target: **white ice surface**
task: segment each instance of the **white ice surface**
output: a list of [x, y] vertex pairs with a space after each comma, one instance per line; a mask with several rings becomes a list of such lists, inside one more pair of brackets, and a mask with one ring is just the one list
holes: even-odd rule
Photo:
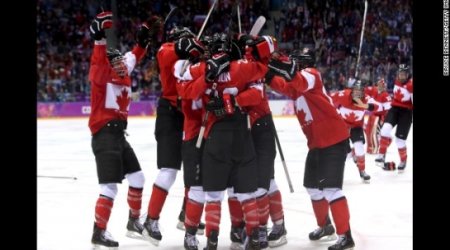
[[[90, 241], [94, 218], [94, 207], [99, 192], [94, 158], [90, 143], [91, 138], [87, 119], [78, 118], [74, 119], [63, 119], [37, 120], [37, 151], [38, 155], [37, 176], [46, 176], [76, 177], [77, 180], [42, 177], [37, 177], [37, 237], [39, 250], [83, 250], [91, 249]], [[374, 164], [375, 155], [366, 155], [366, 170], [372, 177], [370, 185], [362, 183], [355, 165], [351, 160], [347, 160], [344, 184], [344, 191], [350, 207], [352, 233], [356, 244], [355, 249], [376, 250], [401, 250], [412, 249], [412, 130], [407, 140], [408, 150], [408, 166], [403, 174], [384, 171]], [[295, 117], [274, 119], [292, 180], [295, 192], [290, 193], [279, 155], [275, 161], [276, 179], [282, 195], [286, 221], [288, 244], [276, 249], [282, 250], [295, 249], [326, 249], [332, 242], [325, 243], [309, 242], [308, 233], [317, 227], [309, 197], [302, 185], [304, 166], [307, 151], [306, 140]], [[119, 249], [128, 250], [151, 249], [183, 249], [183, 241], [184, 233], [176, 228], [178, 214], [180, 210], [184, 191], [182, 173], [180, 171], [177, 179], [170, 191], [161, 215], [160, 222], [163, 238], [158, 248], [145, 241], [131, 239], [125, 236], [128, 213], [126, 198], [128, 184], [126, 180], [120, 185], [108, 226], [108, 230], [120, 244]], [[146, 179], [143, 197], [143, 207], [142, 212], [146, 212], [153, 182], [157, 174], [156, 161], [156, 143], [153, 135], [155, 118], [130, 118], [128, 129], [130, 135], [127, 139], [135, 150], [144, 172]], [[226, 200], [222, 207], [221, 229], [218, 249], [222, 250], [229, 249], [229, 237], [230, 221]], [[398, 165], [399, 157], [394, 140], [387, 153], [387, 161], [394, 160]], [[199, 236], [200, 250], [205, 246], [206, 240], [205, 236]]]

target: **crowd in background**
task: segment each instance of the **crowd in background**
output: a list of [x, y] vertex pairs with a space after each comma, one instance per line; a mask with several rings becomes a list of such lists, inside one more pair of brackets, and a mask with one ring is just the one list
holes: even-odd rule
[[[242, 30], [249, 31], [258, 16], [263, 15], [268, 19], [265, 31], [269, 31], [279, 40], [280, 50], [286, 53], [307, 46], [316, 49], [316, 61], [328, 91], [334, 91], [342, 89], [348, 85], [349, 78], [354, 77], [364, 12], [364, 0], [242, 0], [240, 6]], [[49, 102], [88, 101], [90, 97], [90, 88], [88, 80], [89, 63], [93, 42], [90, 37], [89, 26], [93, 18], [100, 10], [99, 0], [69, 0], [65, 1], [47, 0], [38, 0], [37, 8], [37, 101]], [[384, 77], [388, 85], [388, 89], [392, 89], [398, 63], [412, 63], [412, 23], [411, 0], [371, 0], [369, 6], [366, 21], [358, 75], [365, 84], [371, 85], [380, 77]], [[166, 16], [172, 7], [176, 6], [180, 9], [168, 23], [168, 29], [175, 25], [187, 26], [196, 34], [199, 29], [212, 1], [208, 0], [167, 1], [159, 0], [137, 0], [123, 1], [117, 0], [117, 20], [115, 24], [119, 42], [118, 48], [123, 52], [130, 50], [135, 42], [134, 36], [138, 27], [152, 15]], [[154, 55], [159, 44], [154, 44], [143, 61], [132, 73], [132, 82], [133, 100], [150, 100], [157, 97], [161, 88], [155, 66]], [[209, 20], [205, 34], [224, 31], [228, 28], [233, 0], [219, 0], [219, 6]], [[270, 98], [279, 98], [279, 96], [271, 94]]]

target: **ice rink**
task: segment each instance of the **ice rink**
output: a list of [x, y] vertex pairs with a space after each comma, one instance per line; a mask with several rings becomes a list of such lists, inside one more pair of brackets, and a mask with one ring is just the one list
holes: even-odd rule
[[[87, 118], [49, 119], [37, 121], [37, 239], [38, 250], [83, 250], [92, 249], [90, 242], [93, 227], [95, 203], [99, 193], [94, 156], [91, 149], [91, 138]], [[397, 171], [387, 172], [374, 165], [374, 155], [366, 155], [366, 172], [372, 176], [371, 184], [364, 184], [360, 179], [356, 165], [349, 158], [346, 163], [344, 190], [350, 208], [352, 233], [356, 244], [355, 250], [405, 250], [412, 249], [412, 182], [413, 169], [412, 162], [412, 130], [407, 140], [408, 150], [408, 164], [404, 173], [398, 175]], [[308, 233], [317, 227], [309, 197], [302, 185], [304, 166], [307, 150], [306, 140], [295, 117], [274, 118], [288, 168], [292, 179], [295, 192], [290, 193], [279, 155], [275, 162], [275, 177], [282, 194], [288, 241], [287, 245], [277, 248], [281, 250], [298, 249], [325, 249], [334, 242], [311, 242], [308, 238]], [[125, 236], [128, 211], [126, 197], [128, 186], [126, 180], [120, 185], [107, 229], [119, 243], [119, 249], [127, 250], [160, 249], [183, 249], [184, 232], [176, 229], [184, 191], [182, 174], [180, 170], [176, 181], [170, 191], [161, 215], [160, 225], [163, 238], [158, 248], [145, 241], [130, 239]], [[144, 188], [142, 213], [146, 212], [153, 182], [157, 174], [156, 161], [156, 142], [153, 135], [155, 118], [129, 118], [127, 139], [134, 149], [143, 169], [146, 179], [146, 184]], [[218, 249], [222, 250], [229, 249], [230, 242], [229, 238], [230, 222], [226, 199], [222, 204], [221, 230]], [[393, 160], [398, 164], [399, 158], [394, 139], [393, 144], [388, 148], [387, 161]], [[199, 236], [199, 249], [203, 249], [207, 237]], [[70, 178], [49, 178], [53, 176]]]

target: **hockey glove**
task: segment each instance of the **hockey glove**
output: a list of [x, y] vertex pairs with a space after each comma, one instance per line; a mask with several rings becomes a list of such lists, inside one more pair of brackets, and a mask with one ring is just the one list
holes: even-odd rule
[[107, 37], [106, 36], [104, 30], [112, 27], [112, 12], [108, 11], [99, 14], [95, 17], [90, 26], [90, 30], [91, 36], [94, 40], [100, 40]]
[[198, 40], [194, 38], [190, 38], [184, 37], [182, 38], [181, 38], [175, 42], [175, 51], [179, 59], [185, 60], [189, 60], [193, 62], [195, 62], [204, 52], [204, 47], [202, 43]]
[[221, 73], [228, 71], [230, 67], [230, 63], [231, 59], [229, 55], [225, 53], [220, 53], [212, 56], [211, 59], [207, 60], [207, 67], [205, 80], [209, 83], [213, 82]]
[[287, 60], [281, 60], [271, 59], [268, 65], [269, 71], [266, 75], [266, 79], [267, 81], [267, 77], [273, 77], [273, 75], [277, 75], [282, 77], [287, 81], [291, 81], [294, 77], [296, 73], [296, 65], [295, 61]]
[[206, 107], [205, 107], [207, 111], [213, 112], [217, 118], [221, 118], [226, 115], [226, 111], [224, 107], [224, 103], [222, 98], [220, 97], [216, 97], [214, 96], [207, 102]]
[[251, 49], [252, 56], [257, 60], [261, 61], [266, 63], [270, 57], [273, 52], [277, 49], [278, 45], [277, 41], [274, 37], [268, 36], [262, 36], [257, 38], [253, 41], [249, 41], [249, 44], [248, 44]]
[[146, 47], [150, 44], [151, 40], [150, 30], [147, 24], [148, 23], [143, 23], [136, 33], [136, 41], [141, 48], [148, 48]]

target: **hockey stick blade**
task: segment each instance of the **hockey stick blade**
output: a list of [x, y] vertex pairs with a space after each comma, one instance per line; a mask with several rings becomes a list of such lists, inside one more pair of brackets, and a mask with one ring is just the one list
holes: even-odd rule
[[264, 25], [266, 21], [266, 18], [263, 16], [259, 16], [255, 22], [249, 34], [253, 36], [257, 36], [261, 30]]

